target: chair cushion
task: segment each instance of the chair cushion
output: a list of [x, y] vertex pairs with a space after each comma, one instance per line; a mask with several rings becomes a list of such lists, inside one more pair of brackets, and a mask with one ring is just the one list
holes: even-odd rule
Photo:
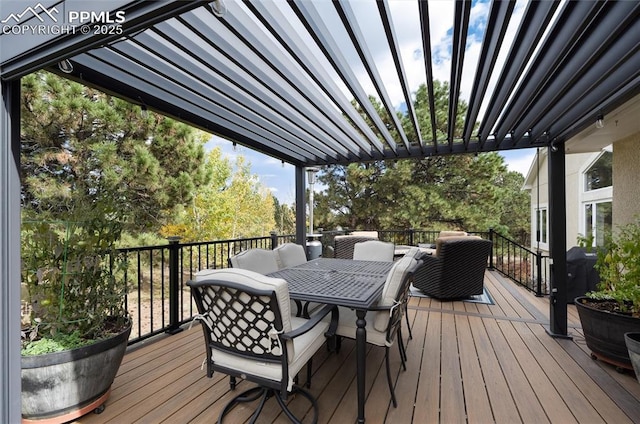
[[392, 262], [394, 257], [394, 244], [377, 240], [368, 240], [370, 241], [359, 242], [354, 245], [353, 258], [355, 260], [382, 261]]
[[274, 251], [276, 253], [276, 257], [279, 263], [279, 268], [287, 268], [296, 266], [301, 264], [307, 262], [306, 254], [303, 246], [293, 243], [285, 243], [275, 248]]
[[379, 236], [377, 231], [352, 231], [349, 235], [365, 237], [369, 237], [373, 238], [378, 239]]
[[239, 268], [253, 271], [262, 274], [267, 274], [275, 272], [279, 269], [278, 262], [276, 258], [276, 254], [274, 251], [270, 250], [254, 248], [243, 251], [234, 256], [230, 257], [229, 259], [233, 268]]
[[[355, 339], [356, 337], [357, 323], [356, 325], [357, 316], [355, 310], [344, 307], [339, 307], [339, 319], [338, 326], [335, 333], [340, 336]], [[373, 323], [375, 315], [381, 314], [383, 312], [369, 312], [365, 317], [366, 323], [366, 342], [379, 346], [390, 346], [386, 339], [386, 323], [384, 329], [381, 331], [375, 328]], [[387, 322], [389, 317], [388, 312], [384, 312]]]
[[[289, 347], [289, 374], [287, 390], [291, 391], [293, 384], [293, 379], [315, 353], [321, 348], [325, 341], [324, 333], [327, 331], [329, 325], [328, 321], [323, 320], [306, 333], [293, 339], [293, 353]], [[212, 351], [212, 359], [217, 365], [232, 369], [241, 371], [244, 373], [254, 375], [277, 382], [282, 381], [282, 365], [279, 363], [269, 363], [262, 361], [243, 358], [215, 348]], [[308, 320], [301, 318], [292, 317], [291, 322], [294, 329], [303, 325]]]
[[463, 231], [447, 230], [443, 230], [445, 231], [440, 231], [438, 236], [439, 238], [446, 237], [454, 237], [467, 236], [468, 234], [467, 232]]
[[[407, 273], [413, 270], [417, 266], [417, 262], [413, 257], [405, 256], [395, 263], [387, 276], [380, 300], [378, 303], [379, 306], [392, 306], [395, 302], [400, 288]], [[389, 311], [380, 311], [375, 314], [373, 321], [374, 328], [379, 331], [386, 331], [389, 318]]]
[[440, 258], [440, 252], [442, 248], [442, 244], [446, 242], [465, 240], [481, 239], [481, 237], [477, 236], [449, 236], [445, 237], [439, 237], [436, 241], [436, 246], [435, 255]]

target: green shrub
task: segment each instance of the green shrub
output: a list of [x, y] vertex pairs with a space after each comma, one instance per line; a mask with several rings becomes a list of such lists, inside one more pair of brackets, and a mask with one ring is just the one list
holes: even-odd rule
[[588, 297], [615, 300], [620, 306], [621, 310], [628, 312], [635, 316], [640, 316], [640, 219], [620, 227], [615, 234], [607, 236], [604, 249], [598, 250], [598, 257], [595, 267], [598, 271], [600, 276], [600, 283], [597, 291], [588, 293]]
[[22, 225], [22, 282], [27, 286], [26, 313], [23, 317], [23, 348], [41, 339], [50, 339], [39, 343], [49, 347], [35, 348], [31, 345], [30, 349], [50, 349], [57, 344], [60, 350], [78, 346], [78, 339], [84, 339], [86, 344], [102, 338], [107, 334], [112, 334], [128, 320], [125, 305], [126, 283], [114, 276], [121, 265], [114, 248], [116, 241], [120, 238], [121, 224], [107, 219], [95, 219], [84, 222], [24, 221]]

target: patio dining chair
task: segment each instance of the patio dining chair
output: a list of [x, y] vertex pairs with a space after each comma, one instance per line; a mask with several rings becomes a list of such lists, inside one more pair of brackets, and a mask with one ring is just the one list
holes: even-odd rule
[[[406, 256], [395, 262], [386, 279], [380, 301], [369, 310], [375, 312], [367, 317], [366, 334], [367, 343], [385, 347], [385, 357], [387, 380], [389, 389], [394, 407], [397, 407], [397, 403], [390, 371], [389, 349], [397, 338], [401, 341], [397, 343], [403, 368], [406, 372], [406, 363], [407, 358], [402, 341], [402, 317], [405, 312], [405, 307], [413, 273], [421, 263], [411, 256]], [[340, 337], [355, 339], [357, 327], [356, 322], [356, 312], [350, 308], [339, 307], [339, 319], [336, 331], [337, 338], [337, 348], [340, 348]]]
[[257, 248], [254, 248], [245, 250], [233, 256], [229, 257], [229, 263], [231, 267], [253, 271], [265, 275], [277, 271], [279, 267], [275, 251]]
[[[218, 269], [198, 272], [194, 280], [188, 282], [199, 313], [194, 319], [201, 321], [206, 347], [207, 376], [212, 377], [215, 371], [231, 376], [231, 390], [236, 389], [236, 377], [258, 384], [233, 398], [222, 410], [218, 419], [218, 423], [240, 402], [260, 401], [249, 422], [254, 423], [268, 399], [274, 397], [288, 418], [295, 423], [300, 422], [286, 406], [288, 394], [299, 394], [311, 402], [316, 423], [318, 415], [318, 407], [315, 398], [306, 390], [296, 384], [298, 372], [307, 364], [307, 375], [306, 386], [310, 387], [312, 356], [324, 345], [326, 336], [332, 336], [337, 324], [337, 307], [328, 305], [310, 319], [291, 317], [287, 282], [282, 279], [272, 278], [250, 271], [239, 269]], [[331, 312], [331, 322], [324, 318]]]
[[354, 245], [353, 256], [353, 260], [383, 261], [388, 262], [393, 262], [395, 249], [393, 243], [376, 240], [367, 240], [369, 241], [359, 242]]

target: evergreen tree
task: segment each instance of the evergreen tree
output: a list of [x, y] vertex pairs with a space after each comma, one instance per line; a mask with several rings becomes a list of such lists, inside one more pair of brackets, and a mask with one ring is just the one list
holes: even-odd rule
[[[521, 236], [528, 232], [528, 197], [520, 190], [523, 178], [520, 173], [508, 172], [503, 158], [495, 152], [475, 155], [467, 154], [429, 157], [418, 160], [405, 160], [352, 164], [345, 166], [332, 165], [324, 169], [317, 178], [328, 187], [324, 192], [317, 195], [317, 215], [315, 225], [327, 228], [346, 227], [353, 229], [382, 229], [416, 228], [438, 230], [448, 229], [477, 230], [481, 231], [493, 228], [507, 234]], [[436, 134], [439, 139], [446, 139], [446, 118], [448, 103], [448, 85], [436, 81], [434, 85], [436, 112]], [[432, 135], [426, 86], [422, 85], [416, 93], [414, 105], [424, 140], [430, 140]], [[461, 101], [458, 106], [457, 133], [462, 130], [467, 105]], [[410, 134], [408, 118], [401, 116], [406, 134]], [[381, 108], [378, 102], [374, 102], [375, 107]]]
[[104, 218], [122, 220], [131, 232], [156, 229], [171, 218], [175, 206], [190, 201], [198, 187], [207, 182], [209, 176], [202, 165], [204, 157], [203, 138], [198, 131], [174, 120], [153, 113], [143, 114], [141, 107], [43, 71], [22, 78], [22, 116], [21, 139], [22, 206], [25, 214], [43, 219], [67, 220], [78, 215], [78, 211], [112, 205], [103, 214]]

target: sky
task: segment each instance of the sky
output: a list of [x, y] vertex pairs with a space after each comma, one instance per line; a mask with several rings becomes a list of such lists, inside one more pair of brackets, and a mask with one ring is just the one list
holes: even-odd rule
[[[425, 80], [425, 74], [417, 1], [391, 0], [389, 4], [407, 80], [411, 91], [415, 91]], [[295, 198], [295, 168], [291, 165], [239, 145], [234, 149], [232, 143], [214, 136], [206, 147], [220, 146], [224, 154], [233, 162], [236, 155], [242, 154], [251, 165], [251, 172], [257, 175], [262, 183], [283, 203], [292, 204]], [[358, 18], [360, 29], [369, 42], [369, 46], [381, 46], [371, 53], [379, 66], [378, 70], [387, 87], [389, 97], [397, 110], [405, 109], [405, 100], [399, 84], [389, 83], [398, 78], [380, 22], [376, 9], [369, 0], [355, 0], [348, 3]], [[432, 60], [434, 80], [448, 81], [450, 76], [453, 16], [455, 1], [429, 1]], [[489, 0], [473, 0], [472, 5], [460, 97], [468, 102], [479, 55], [490, 6]], [[526, 176], [535, 154], [535, 148], [500, 152], [510, 170], [519, 172]], [[353, 69], [367, 94], [376, 92], [358, 58], [355, 50], [350, 53], [346, 45], [343, 52], [353, 64]], [[507, 40], [512, 39], [520, 23], [524, 9], [524, 1], [517, 0], [513, 16], [505, 36]], [[321, 15], [336, 13], [330, 2], [319, 1], [313, 4]], [[505, 60], [509, 48], [505, 48], [498, 57], [496, 66], [499, 70]], [[349, 39], [343, 29], [337, 27], [333, 35], [339, 40]], [[490, 81], [485, 99], [489, 100], [495, 81]], [[481, 117], [487, 105], [483, 105], [480, 112]], [[316, 186], [316, 191], [323, 188]]]

